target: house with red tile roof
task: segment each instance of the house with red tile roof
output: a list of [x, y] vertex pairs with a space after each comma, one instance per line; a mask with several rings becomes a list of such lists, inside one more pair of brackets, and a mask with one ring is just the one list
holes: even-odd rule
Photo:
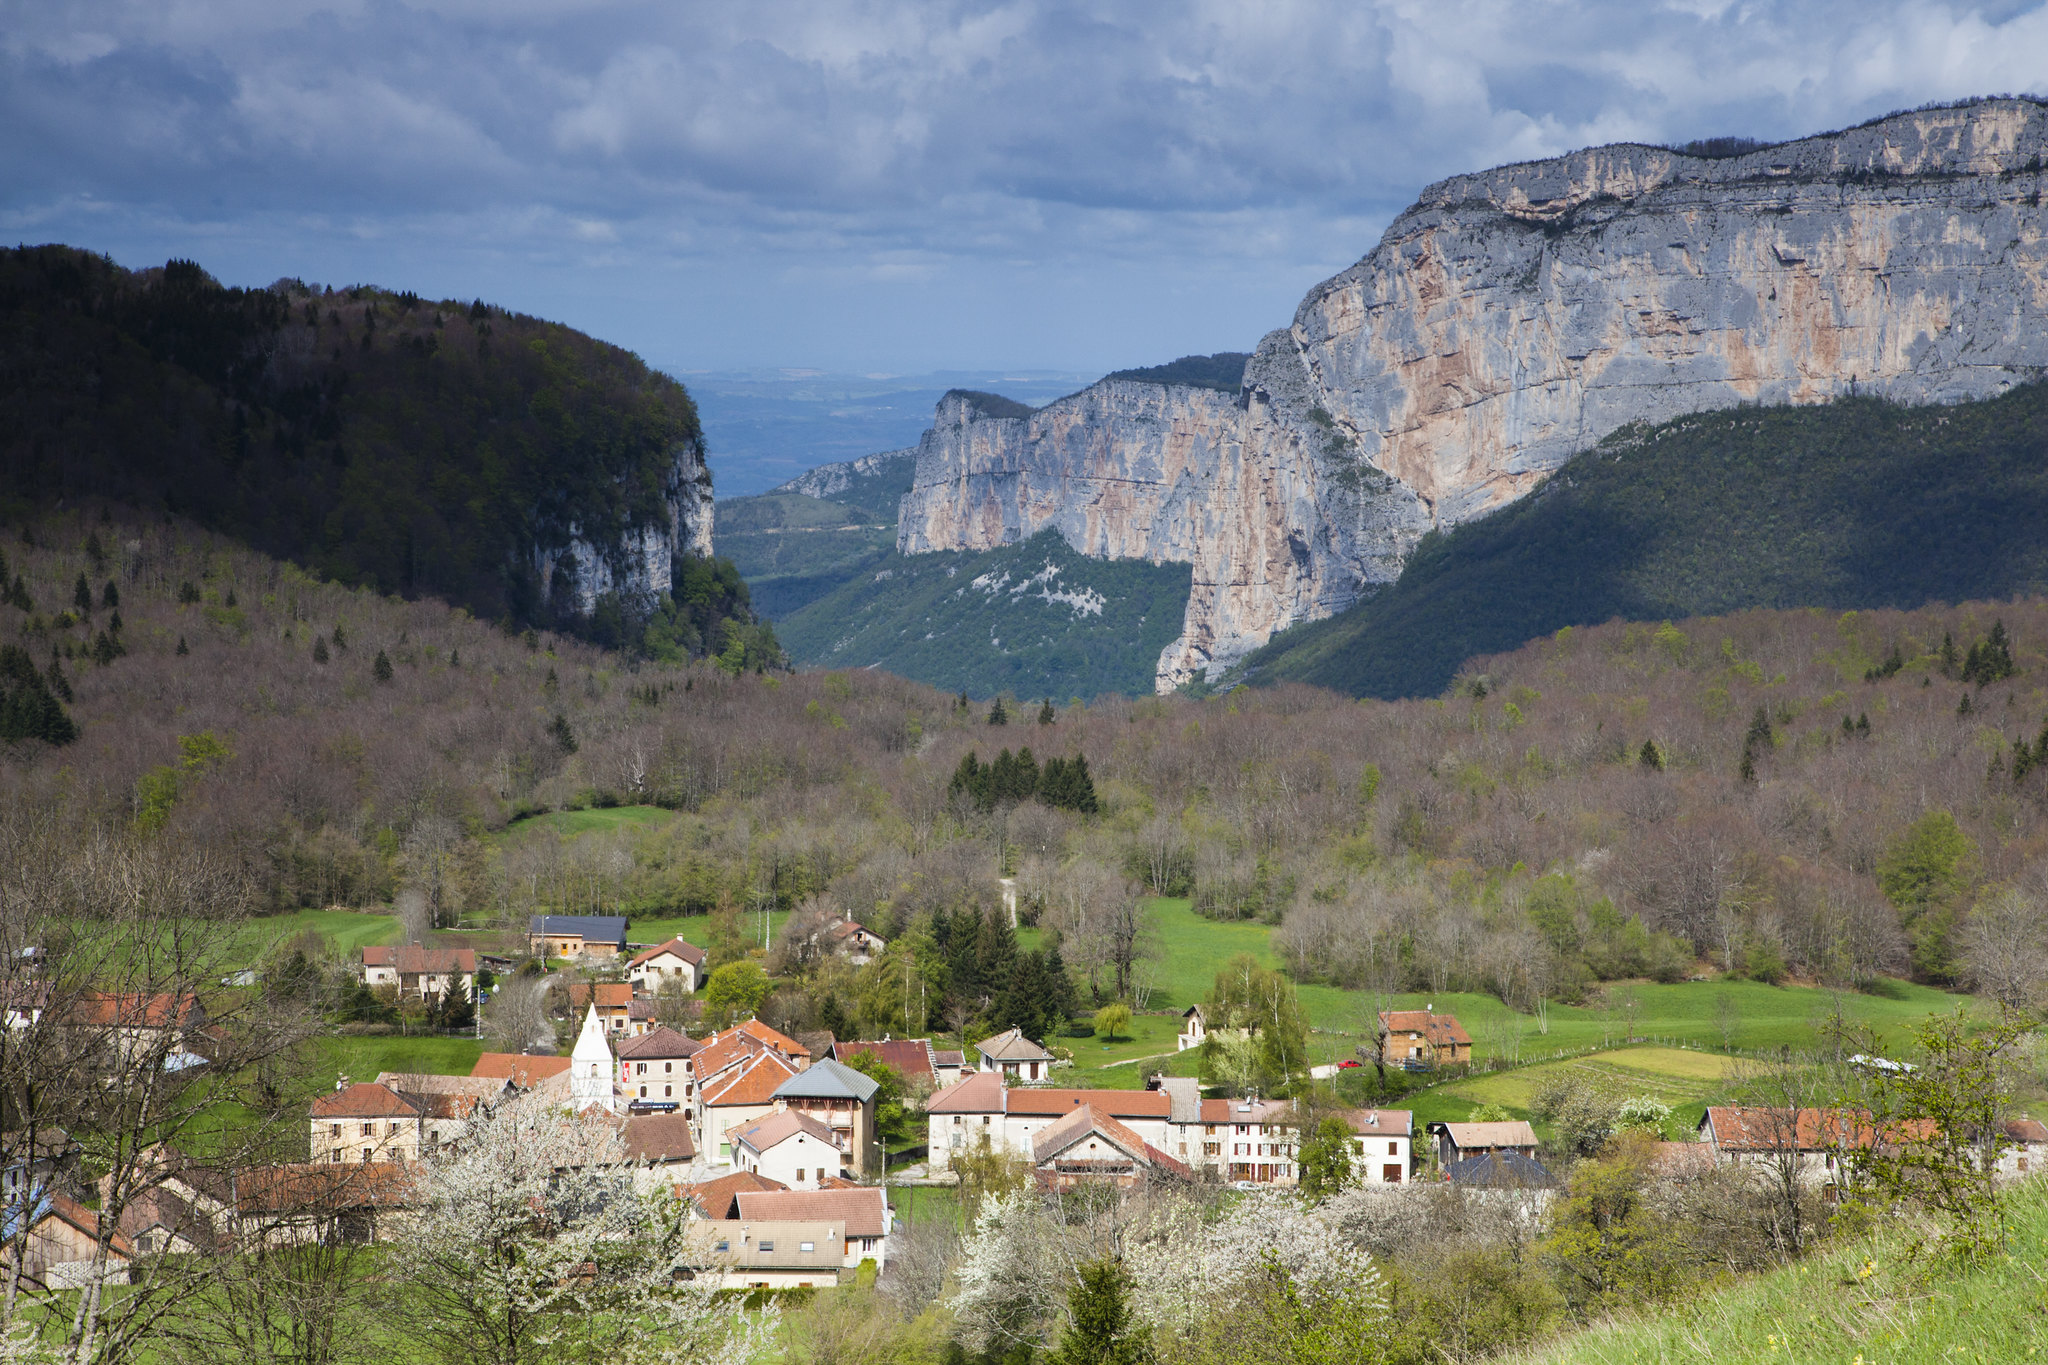
[[645, 1032], [621, 1042], [616, 1051], [621, 1085], [629, 1107], [637, 1111], [674, 1110], [694, 1117], [696, 1075], [694, 1059], [706, 1045], [659, 1024]]
[[705, 950], [676, 937], [639, 951], [629, 959], [627, 972], [629, 981], [638, 995], [647, 996], [655, 995], [664, 984], [680, 982], [683, 989], [694, 993], [701, 989], [708, 972]]
[[1188, 1167], [1143, 1139], [1133, 1128], [1084, 1102], [1039, 1131], [1032, 1139], [1031, 1158], [1039, 1188], [1050, 1191], [1069, 1189], [1081, 1184], [1106, 1183], [1128, 1189], [1151, 1179], [1166, 1177], [1188, 1179], [1192, 1173]]
[[[29, 1280], [51, 1289], [79, 1289], [93, 1283], [102, 1230], [98, 1215], [66, 1195], [42, 1193], [27, 1221], [26, 1235], [20, 1239], [23, 1273]], [[117, 1227], [108, 1235], [102, 1278], [115, 1282], [126, 1282], [137, 1249]], [[0, 1264], [12, 1258], [14, 1243], [11, 1239], [7, 1248], [0, 1252]]]
[[833, 1130], [802, 1111], [783, 1109], [736, 1126], [726, 1133], [724, 1147], [731, 1152], [731, 1162], [738, 1170], [772, 1179], [794, 1189], [816, 1189], [829, 1179], [852, 1175], [855, 1171], [855, 1154], [843, 1145]]
[[1439, 1066], [1470, 1063], [1472, 1059], [1472, 1040], [1453, 1014], [1436, 1014], [1431, 1007], [1424, 1010], [1382, 1011], [1378, 1017], [1384, 1042], [1383, 1062], [1410, 1070], [1429, 1070]]
[[452, 987], [458, 987], [466, 998], [473, 1000], [477, 964], [475, 951], [467, 948], [430, 948], [415, 944], [400, 946], [373, 946], [362, 949], [358, 977], [369, 987], [391, 986], [402, 995], [438, 1000]]
[[948, 1169], [953, 1154], [974, 1151], [985, 1138], [991, 1150], [1029, 1158], [1036, 1134], [1083, 1105], [1092, 1105], [1097, 1111], [1126, 1125], [1165, 1153], [1172, 1100], [1159, 1090], [1081, 1090], [1007, 1086], [1000, 1071], [978, 1071], [931, 1096], [926, 1104], [929, 1163], [933, 1170]]
[[717, 1134], [716, 1159], [723, 1162], [732, 1160], [732, 1151], [726, 1135], [736, 1126], [776, 1110], [775, 1091], [798, 1070], [775, 1051], [762, 1050], [729, 1068], [717, 1078], [701, 1082], [698, 1131], [707, 1136]]
[[631, 1007], [634, 998], [632, 985], [625, 983], [606, 983], [570, 982], [567, 987], [566, 997], [571, 1018], [581, 1017], [594, 1007], [601, 1027], [609, 1034], [626, 1035], [631, 1022]]
[[877, 1041], [835, 1041], [827, 1054], [834, 1060], [845, 1063], [858, 1053], [867, 1053], [876, 1057], [893, 1070], [903, 1079], [907, 1093], [929, 1093], [941, 1087], [936, 1057], [928, 1039], [883, 1040]]
[[[536, 1056], [527, 1054], [486, 1052], [480, 1055], [470, 1074], [474, 1077], [503, 1078], [521, 1090], [535, 1090], [559, 1078], [566, 1078], [573, 1060], [564, 1056]], [[566, 1095], [566, 1079], [560, 1083]]]
[[693, 1211], [692, 1216], [714, 1220], [729, 1220], [737, 1217], [736, 1196], [742, 1192], [787, 1189], [785, 1185], [752, 1172], [741, 1171], [697, 1184], [678, 1186], [677, 1195], [689, 1203]]

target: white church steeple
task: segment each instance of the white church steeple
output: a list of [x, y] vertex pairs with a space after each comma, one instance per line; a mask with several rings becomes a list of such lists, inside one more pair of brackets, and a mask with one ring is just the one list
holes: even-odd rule
[[606, 1035], [593, 1004], [588, 1011], [580, 1034], [571, 1054], [570, 1085], [572, 1107], [579, 1113], [594, 1105], [601, 1107], [608, 1112], [616, 1112], [614, 1079], [615, 1061]]

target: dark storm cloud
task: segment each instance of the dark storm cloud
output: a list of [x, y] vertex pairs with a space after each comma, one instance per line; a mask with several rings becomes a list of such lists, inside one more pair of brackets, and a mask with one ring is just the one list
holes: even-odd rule
[[1797, 135], [1928, 100], [2032, 86], [2048, 68], [2048, 29], [2041, 6], [1984, 9], [1910, 3], [1545, 3], [1541, 0], [1393, 0], [1387, 3], [830, 3], [742, 4], [193, 0], [0, 3], [0, 231], [174, 241], [183, 230], [358, 260], [369, 277], [396, 240], [415, 253], [483, 251], [541, 273], [718, 262], [721, 268], [886, 286], [978, 268], [1155, 271], [1168, 259], [1187, 269], [1267, 271], [1290, 291], [1356, 256], [1423, 183], [1449, 173], [1608, 140]]

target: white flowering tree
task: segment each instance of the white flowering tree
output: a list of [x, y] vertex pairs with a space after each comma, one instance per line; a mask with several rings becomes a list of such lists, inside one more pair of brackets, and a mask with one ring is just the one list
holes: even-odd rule
[[1324, 1210], [1306, 1207], [1289, 1191], [1253, 1192], [1213, 1213], [1191, 1200], [1156, 1205], [1147, 1224], [1128, 1234], [1124, 1263], [1131, 1280], [1131, 1309], [1153, 1331], [1163, 1357], [1215, 1361], [1257, 1358], [1257, 1353], [1278, 1350], [1279, 1358], [1369, 1360], [1387, 1311], [1383, 1283], [1369, 1255], [1351, 1241]]
[[411, 1332], [444, 1358], [514, 1365], [601, 1359], [612, 1365], [744, 1365], [773, 1329], [772, 1314], [747, 1314], [715, 1298], [716, 1276], [697, 1275], [681, 1206], [664, 1192], [637, 1196], [618, 1126], [605, 1117], [580, 1118], [532, 1096], [515, 1099], [468, 1124], [457, 1142], [421, 1167], [416, 1182], [417, 1224], [399, 1244], [398, 1293]]

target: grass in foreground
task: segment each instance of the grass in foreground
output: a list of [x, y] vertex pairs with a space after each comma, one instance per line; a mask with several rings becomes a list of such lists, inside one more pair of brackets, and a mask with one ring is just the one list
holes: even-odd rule
[[2048, 1181], [2035, 1177], [2010, 1195], [2011, 1253], [1975, 1270], [1947, 1270], [1910, 1259], [1908, 1235], [1901, 1229], [1845, 1241], [1841, 1246], [1797, 1265], [1764, 1274], [1660, 1311], [1619, 1317], [1510, 1359], [1517, 1365], [1660, 1365], [1699, 1362], [1728, 1365], [1950, 1365], [1960, 1362], [2025, 1362], [2048, 1358]]

